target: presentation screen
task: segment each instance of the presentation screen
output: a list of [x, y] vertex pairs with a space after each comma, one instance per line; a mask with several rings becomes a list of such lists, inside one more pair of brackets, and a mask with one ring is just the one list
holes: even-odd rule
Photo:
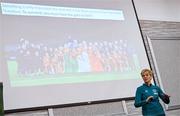
[[0, 25], [1, 64], [1, 76], [4, 86], [4, 104], [5, 110], [9, 110], [27, 108], [58, 105], [68, 104], [115, 99], [131, 97], [134, 97], [136, 88], [142, 83], [140, 72], [142, 68], [149, 68], [149, 64], [141, 34], [138, 24], [133, 5], [131, 0], [53, 0], [46, 0], [42, 2], [41, 0], [1, 0]]

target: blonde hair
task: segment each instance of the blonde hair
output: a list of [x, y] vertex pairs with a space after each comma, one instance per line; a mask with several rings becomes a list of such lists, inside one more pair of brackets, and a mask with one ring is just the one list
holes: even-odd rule
[[143, 76], [145, 72], [149, 72], [147, 73], [151, 75], [149, 76], [153, 76], [153, 74], [152, 70], [148, 69], [143, 69], [141, 72], [141, 76]]

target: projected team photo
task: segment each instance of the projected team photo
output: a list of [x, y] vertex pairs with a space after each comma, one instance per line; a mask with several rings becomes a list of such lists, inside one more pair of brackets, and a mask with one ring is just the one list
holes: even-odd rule
[[[53, 43], [55, 44], [51, 46], [46, 46], [42, 43], [36, 44], [22, 38], [21, 38], [16, 46], [14, 46], [12, 50], [8, 48], [11, 48], [12, 46], [7, 47], [6, 53], [7, 51], [8, 53], [8, 60], [15, 63], [14, 64], [16, 69], [15, 69], [18, 75], [23, 77], [26, 76], [30, 76], [46, 74], [51, 74], [51, 75], [55, 74], [78, 73], [85, 73], [108, 72], [122, 72], [136, 70], [135, 62], [133, 58], [135, 54], [133, 54], [133, 50], [128, 48], [128, 46], [127, 42], [122, 40], [118, 41], [110, 42], [104, 41], [100, 43], [101, 42], [93, 42], [95, 43], [85, 41], [79, 42], [76, 40], [70, 40], [60, 46], [59, 47], [57, 43]], [[11, 70], [11, 64], [8, 69]]]

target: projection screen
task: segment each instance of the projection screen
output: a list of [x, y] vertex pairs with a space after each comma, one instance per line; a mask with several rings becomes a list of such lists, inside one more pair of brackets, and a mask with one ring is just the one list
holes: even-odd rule
[[142, 68], [150, 68], [143, 41], [138, 24], [133, 5], [131, 0], [45, 0], [1, 0], [0, 27], [1, 59], [2, 64], [0, 68], [4, 87], [4, 104], [5, 110], [9, 110], [58, 105], [95, 101], [134, 97], [135, 93], [136, 87], [140, 85], [142, 81], [139, 73]]

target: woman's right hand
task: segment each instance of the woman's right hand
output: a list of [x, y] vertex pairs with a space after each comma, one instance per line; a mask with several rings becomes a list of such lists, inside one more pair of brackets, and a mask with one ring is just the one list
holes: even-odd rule
[[150, 96], [146, 99], [146, 103], [147, 101], [148, 103], [152, 101], [154, 97], [152, 96]]

